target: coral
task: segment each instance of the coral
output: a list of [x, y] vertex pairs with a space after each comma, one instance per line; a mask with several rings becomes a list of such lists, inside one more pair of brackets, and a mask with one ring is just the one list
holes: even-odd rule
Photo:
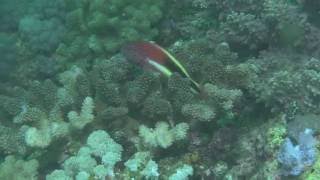
[[27, 161], [25, 161], [14, 156], [10, 155], [11, 156], [6, 156], [4, 162], [0, 164], [0, 179], [7, 180], [11, 179], [20, 180], [28, 179], [32, 180], [34, 179], [38, 179], [38, 174], [37, 170], [39, 166], [39, 165], [38, 161], [34, 159]]
[[[93, 168], [98, 165], [95, 159], [91, 157], [91, 154], [90, 149], [89, 149], [85, 147], [81, 147], [76, 156], [73, 156], [65, 160], [62, 165], [64, 170], [67, 175], [72, 177], [76, 175], [77, 175], [78, 171], [81, 172], [85, 172], [89, 173], [89, 174], [93, 172]], [[57, 170], [60, 171], [62, 170]]]
[[[319, 69], [317, 68], [319, 61], [318, 59], [308, 57], [295, 54], [291, 54], [277, 53], [276, 52], [263, 54], [261, 58], [257, 59], [255, 63], [260, 71], [257, 75], [265, 77], [260, 79], [260, 81], [255, 81], [253, 86], [250, 88], [257, 97], [257, 101], [262, 102], [271, 107], [273, 112], [281, 111], [292, 115], [292, 112], [297, 113], [314, 113], [319, 111], [319, 104], [317, 100], [319, 98], [319, 94], [318, 94], [320, 87], [318, 87], [319, 75]], [[295, 63], [291, 63], [294, 59]], [[267, 64], [266, 61], [270, 61]]]
[[172, 114], [173, 112], [171, 104], [169, 101], [161, 97], [160, 92], [156, 92], [156, 93], [149, 95], [146, 99], [143, 104], [142, 113], [145, 117], [152, 119], [168, 119], [172, 118]]
[[123, 99], [121, 98], [120, 89], [120, 85], [116, 83], [110, 82], [98, 81], [97, 86], [97, 92], [100, 98], [103, 99], [107, 100], [110, 104], [110, 105], [114, 105], [117, 106], [123, 103]]
[[122, 151], [122, 147], [114, 142], [111, 138], [105, 131], [99, 130], [100, 131], [96, 131], [90, 134], [87, 140], [87, 145], [90, 147], [93, 154], [99, 157], [103, 157], [104, 154], [109, 151], [111, 152], [114, 151], [114, 153], [118, 153], [117, 154]]
[[214, 176], [217, 178], [222, 178], [223, 176], [226, 172], [228, 168], [227, 163], [222, 161], [220, 162], [219, 162], [216, 164], [215, 165], [213, 169]]
[[279, 148], [281, 144], [282, 144], [285, 139], [284, 137], [286, 136], [287, 132], [287, 130], [285, 126], [281, 124], [277, 125], [275, 125], [275, 126], [268, 129], [267, 133], [268, 139], [268, 143], [271, 148]]
[[124, 57], [120, 56], [121, 55], [118, 55], [114, 56], [109, 59], [103, 59], [98, 61], [101, 61], [97, 63], [97, 67], [96, 67], [100, 77], [101, 78], [105, 81], [110, 82], [118, 83], [126, 80], [129, 79], [129, 75], [131, 68], [132, 70], [132, 65], [127, 62]]
[[108, 105], [113, 105], [117, 106], [124, 103], [124, 101], [122, 98], [123, 95], [119, 93], [122, 89], [122, 88], [119, 83], [123, 82], [129, 79], [129, 73], [132, 67], [131, 66], [123, 57], [119, 56], [115, 56], [109, 59], [101, 59], [97, 60], [96, 64], [94, 65], [92, 73], [93, 76], [92, 79], [97, 82], [94, 85], [96, 91], [96, 93], [99, 99], [104, 100], [108, 102]]
[[98, 118], [102, 120], [110, 121], [111, 120], [115, 120], [121, 118], [126, 117], [126, 116], [128, 113], [128, 108], [126, 107], [107, 107], [98, 114]]
[[71, 93], [67, 89], [62, 87], [63, 88], [59, 88], [56, 93], [57, 99], [57, 105], [60, 107], [66, 107], [71, 106], [74, 102], [74, 98]]
[[175, 173], [169, 176], [169, 180], [187, 180], [188, 178], [188, 176], [192, 176], [193, 174], [193, 170], [192, 166], [185, 164], [183, 166], [177, 169]]
[[[64, 23], [64, 19], [66, 11], [66, 1], [58, 1], [49, 3], [37, 0], [29, 3], [23, 8], [26, 11], [24, 16], [20, 18], [19, 22], [17, 23], [20, 40], [19, 50], [29, 55], [23, 58], [24, 62], [20, 64], [22, 65], [25, 63], [29, 65], [32, 63], [34, 69], [29, 72], [24, 72], [30, 75], [33, 73], [37, 73], [38, 74], [37, 70], [39, 70], [40, 63], [39, 59], [46, 61], [56, 49], [64, 37], [66, 30]], [[32, 62], [36, 59], [35, 63]]]
[[[153, 24], [157, 23], [162, 16], [162, 9], [164, 5], [163, 2], [159, 2], [155, 3], [150, 1], [145, 1], [129, 2], [124, 0], [120, 1], [108, 1], [105, 0], [101, 1], [85, 1], [78, 7], [67, 14], [67, 23], [71, 29], [77, 32], [86, 33], [90, 42], [89, 47], [96, 51], [101, 52], [101, 49], [106, 52], [115, 52], [124, 42], [129, 41], [143, 39], [150, 39], [156, 36], [158, 33], [157, 29], [153, 27]], [[120, 11], [123, 16], [116, 16]], [[144, 15], [148, 13], [148, 17]]]
[[[228, 163], [228, 169], [222, 178], [227, 178], [228, 176], [237, 177], [247, 177], [249, 178], [258, 177], [262, 179], [266, 179], [268, 177], [277, 177], [279, 173], [278, 161], [276, 156], [279, 149], [271, 149], [268, 145], [268, 136], [266, 130], [274, 127], [274, 122], [280, 120], [276, 118], [271, 120], [266, 123], [259, 123], [259, 126], [243, 127], [239, 129], [236, 125], [233, 129], [227, 128], [220, 129], [219, 131], [223, 131], [218, 134], [218, 131], [212, 138], [212, 142], [211, 149], [215, 151], [205, 151], [205, 153], [211, 153], [215, 161], [224, 161]], [[236, 157], [234, 162], [230, 162], [228, 161], [230, 157]], [[245, 131], [246, 133], [241, 132]]]
[[230, 152], [230, 151], [233, 147], [234, 142], [237, 140], [237, 135], [239, 132], [238, 133], [236, 129], [226, 128], [227, 127], [219, 129], [215, 132], [214, 132], [207, 146], [208, 146], [206, 151], [205, 152], [205, 157], [210, 157], [216, 159], [224, 160], [226, 157], [226, 153], [223, 152]]
[[149, 157], [150, 159], [150, 153], [148, 152], [138, 152], [134, 154], [129, 160], [124, 163], [124, 164], [126, 167], [127, 168], [131, 171], [136, 172], [134, 171], [139, 171], [137, 170], [142, 168], [140, 167], [146, 162]]
[[86, 125], [94, 120], [94, 117], [93, 112], [94, 108], [93, 99], [90, 97], [86, 97], [83, 102], [80, 114], [74, 111], [70, 111], [68, 114], [68, 117], [69, 121], [71, 124], [71, 126], [77, 129], [81, 129]]
[[157, 178], [159, 175], [158, 168], [158, 164], [154, 161], [151, 158], [151, 156], [149, 152], [137, 152], [127, 161], [124, 164], [130, 173], [130, 176], [133, 177], [140, 178], [145, 177], [143, 178], [150, 179]]
[[263, 166], [256, 174], [252, 176], [252, 178], [259, 179], [277, 179], [281, 178], [278, 172], [279, 170], [279, 166], [277, 161], [275, 160], [269, 160], [265, 162]]
[[143, 125], [142, 124], [139, 128], [139, 135], [146, 146], [156, 147], [159, 146], [163, 148], [166, 148], [172, 145], [174, 140], [180, 140], [186, 137], [187, 131], [189, 128], [188, 124], [184, 123], [180, 123], [175, 126], [171, 129], [169, 129], [169, 125], [165, 122], [158, 122], [154, 130]]
[[287, 123], [287, 130], [288, 136], [293, 138], [297, 140], [299, 137], [300, 132], [303, 132], [306, 128], [314, 130], [314, 132], [320, 132], [320, 126], [318, 122], [318, 121], [320, 117], [319, 115], [313, 114], [307, 113], [309, 114], [297, 114], [291, 121]]
[[[38, 121], [30, 125], [25, 127], [25, 141], [28, 146], [33, 147], [39, 147], [43, 148], [49, 146], [52, 141], [61, 137], [63, 137], [70, 133], [70, 127], [74, 129], [81, 129], [90, 122], [94, 120], [93, 110], [94, 108], [93, 99], [90, 97], [86, 97], [83, 102], [80, 114], [74, 111], [70, 111], [68, 114], [69, 123], [65, 122], [59, 113], [59, 109], [57, 113], [54, 109], [48, 115], [40, 111], [40, 114], [33, 114], [34, 116], [28, 116], [29, 121]], [[23, 114], [16, 117], [15, 120], [19, 122], [26, 119], [20, 120]], [[39, 115], [43, 115], [40, 118]]]
[[22, 111], [16, 116], [14, 117], [13, 121], [14, 123], [23, 124], [28, 124], [41, 121], [42, 119], [46, 118], [46, 114], [42, 111], [39, 109], [35, 107], [30, 107], [24, 106]]
[[0, 107], [0, 111], [9, 115], [13, 116], [19, 114], [22, 108], [21, 109], [22, 105], [22, 101], [16, 98], [6, 96], [2, 95], [0, 95], [0, 100], [1, 102]]
[[283, 144], [280, 150], [278, 157], [278, 161], [281, 163], [282, 167], [282, 174], [287, 176], [288, 175], [293, 175], [295, 176], [301, 174], [302, 170], [303, 172], [307, 166], [312, 166], [316, 159], [316, 150], [315, 146], [316, 144], [316, 140], [312, 135], [312, 130], [310, 129], [305, 129], [305, 131], [300, 133], [298, 141], [298, 145], [294, 146], [291, 140], [287, 138]]
[[277, 1], [273, 0], [266, 0], [263, 4], [264, 8], [264, 12], [263, 17], [268, 24], [273, 26], [270, 27], [277, 33], [277, 39], [274, 40], [280, 45], [284, 47], [296, 48], [300, 48], [304, 46], [308, 46], [307, 44], [309, 43], [305, 36], [306, 35], [310, 25], [306, 20], [306, 18], [303, 14], [297, 13], [300, 9], [300, 7], [288, 2], [284, 0]]
[[250, 1], [244, 0], [225, 0], [227, 1], [221, 0], [217, 0], [215, 1], [211, 1], [212, 5], [213, 5], [224, 14], [225, 13], [229, 13], [230, 11], [245, 12], [257, 12], [261, 11], [261, 6], [263, 2], [264, 1], [254, 0], [248, 0]]
[[20, 20], [19, 26], [19, 30], [24, 41], [28, 43], [28, 44], [33, 51], [42, 51], [46, 53], [55, 50], [60, 42], [65, 31], [65, 29], [63, 25], [58, 21], [53, 19], [51, 20], [42, 20], [35, 17], [30, 16], [26, 16]]
[[96, 131], [90, 134], [88, 138], [87, 143], [88, 147], [91, 149], [91, 153], [96, 156], [101, 157], [102, 162], [106, 169], [107, 169], [107, 173], [109, 176], [113, 176], [113, 168], [116, 163], [121, 160], [121, 152], [123, 151], [122, 146], [118, 144], [104, 131], [100, 130], [101, 131]]
[[78, 75], [76, 79], [76, 83], [75, 86], [77, 90], [78, 88], [78, 94], [83, 98], [87, 96], [92, 96], [92, 81], [91, 83], [88, 75], [83, 73], [83, 74]]
[[208, 83], [204, 85], [204, 91], [214, 104], [216, 104], [216, 114], [217, 114], [223, 117], [220, 121], [221, 124], [227, 123], [229, 118], [230, 119], [234, 118], [235, 114], [234, 107], [240, 99], [242, 97], [243, 93], [241, 90], [237, 89], [228, 89], [222, 88]]
[[168, 93], [168, 98], [172, 104], [173, 110], [176, 112], [180, 112], [183, 105], [187, 103], [191, 103], [194, 98], [195, 95], [194, 94], [191, 90], [190, 85], [191, 85], [189, 79], [184, 78], [179, 75], [180, 74], [175, 73], [169, 78], [168, 83], [168, 89], [169, 95]]
[[221, 24], [222, 31], [227, 41], [228, 42], [233, 45], [238, 45], [240, 44], [248, 46], [251, 49], [258, 49], [262, 46], [267, 42], [268, 34], [269, 34], [267, 26], [259, 19], [254, 15], [252, 14], [248, 14], [243, 12], [237, 13], [239, 12], [232, 12], [226, 17], [226, 21]]
[[23, 137], [23, 133], [16, 129], [0, 125], [0, 151], [5, 154], [13, 154], [11, 153], [23, 154], [26, 152], [26, 148]]
[[151, 179], [156, 178], [159, 176], [158, 170], [158, 166], [155, 161], [151, 160], [149, 160], [145, 167], [141, 172], [142, 176], [143, 176], [147, 179]]
[[256, 70], [256, 66], [248, 63], [241, 63], [241, 64], [225, 66], [224, 71], [224, 73], [223, 82], [229, 86], [227, 87], [238, 89], [247, 89], [252, 86], [253, 86], [253, 82], [257, 79]]
[[76, 81], [77, 77], [83, 73], [83, 70], [80, 68], [76, 66], [72, 66], [69, 70], [65, 71], [64, 72], [59, 74], [59, 81], [64, 85], [66, 89], [70, 90], [74, 89], [74, 88]]
[[68, 180], [72, 180], [72, 178], [68, 176], [65, 172], [66, 171], [60, 170], [56, 170], [54, 171], [50, 174], [46, 176], [46, 180], [62, 180], [60, 179]]
[[[320, 97], [319, 24], [317, 18], [316, 7], [312, 8], [313, 1], [261, 0], [170, 0], [162, 1], [140, 0], [58, 0], [54, 1], [36, 0], [20, 2], [4, 0], [0, 9], [0, 95], [0, 154], [30, 159], [36, 159], [39, 163], [39, 178], [43, 179], [45, 175], [54, 168], [61, 167], [47, 175], [47, 179], [189, 179], [279, 179], [279, 166], [286, 175], [303, 171], [307, 174], [318, 171], [310, 166], [315, 160], [315, 147], [308, 145], [308, 137], [303, 138], [296, 133], [312, 127], [316, 135], [319, 131]], [[194, 80], [199, 84], [199, 91], [195, 92], [189, 79], [175, 72], [169, 78], [150, 69], [138, 67], [121, 54], [121, 48], [131, 41], [155, 41], [175, 56]], [[284, 160], [277, 161], [279, 148]], [[293, 138], [291, 144], [285, 140], [286, 136]], [[170, 66], [170, 62], [164, 60], [163, 65]], [[297, 161], [302, 165], [294, 169]], [[296, 139], [300, 145], [294, 145]]]
[[47, 18], [49, 19], [54, 18], [63, 21], [66, 14], [68, 3], [72, 3], [70, 2], [72, 1], [68, 2], [62, 0], [58, 0], [53, 2], [46, 2], [39, 0], [35, 0], [34, 4], [30, 8], [33, 14], [34, 13], [35, 13], [42, 18]]
[[33, 127], [25, 127], [26, 129], [24, 137], [25, 138], [25, 142], [28, 146], [33, 147], [37, 147], [44, 148], [48, 146], [49, 146], [52, 141], [52, 140], [57, 139], [64, 136], [69, 133], [69, 127], [67, 123], [63, 122], [50, 122], [49, 124], [49, 119], [43, 119], [39, 128]]
[[138, 76], [135, 80], [128, 83], [127, 95], [127, 99], [128, 103], [132, 104], [136, 106], [140, 106], [138, 105], [143, 103], [141, 102], [144, 101], [150, 91], [154, 88], [159, 87], [159, 75], [155, 74], [157, 73], [148, 72], [144, 72], [144, 73]]
[[[219, 102], [223, 103], [222, 104], [233, 104], [233, 101], [236, 101], [238, 98], [242, 96], [242, 94], [241, 90], [237, 89], [233, 90], [232, 88], [231, 90], [222, 88], [208, 83], [204, 85], [205, 92], [207, 93], [210, 98], [215, 99]], [[229, 103], [228, 102], [228, 101], [232, 101]]]
[[[320, 158], [317, 158], [317, 159], [312, 168], [304, 173], [302, 175], [301, 179], [312, 180], [316, 180], [320, 178]], [[320, 153], [316, 154], [319, 155], [319, 154]]]
[[215, 113], [213, 108], [207, 105], [203, 104], [187, 104], [183, 106], [181, 112], [184, 116], [190, 119], [195, 120], [206, 122], [212, 121], [215, 117], [216, 114]]
[[[47, 179], [51, 177], [55, 179], [61, 176], [72, 179], [74, 177], [81, 179], [86, 179], [89, 177], [94, 177], [98, 179], [105, 179], [105, 177], [110, 176], [110, 177], [114, 176], [114, 171], [113, 169], [116, 163], [121, 160], [122, 146], [118, 144], [110, 137], [108, 133], [102, 130], [96, 130], [89, 135], [86, 145], [80, 148], [77, 155], [69, 157], [63, 164], [63, 170], [54, 170], [51, 174], [47, 175]], [[99, 158], [98, 162], [95, 158]]]
[[27, 99], [28, 105], [37, 107], [38, 108], [47, 112], [48, 112], [52, 109], [56, 102], [57, 98], [56, 93], [58, 88], [52, 80], [49, 79], [42, 82], [40, 81], [32, 81], [30, 85], [29, 96], [28, 94]]

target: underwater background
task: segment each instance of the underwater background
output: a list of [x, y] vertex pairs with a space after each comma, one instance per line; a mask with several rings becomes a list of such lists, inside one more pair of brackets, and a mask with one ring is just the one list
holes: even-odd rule
[[320, 130], [320, 1], [316, 0], [50, 0], [0, 0], [0, 180], [148, 180], [314, 180], [320, 180], [319, 134]]

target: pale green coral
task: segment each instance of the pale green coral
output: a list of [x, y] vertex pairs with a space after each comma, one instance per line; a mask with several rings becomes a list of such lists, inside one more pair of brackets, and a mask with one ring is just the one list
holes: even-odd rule
[[83, 102], [80, 114], [74, 111], [70, 111], [68, 114], [68, 118], [71, 124], [71, 126], [77, 129], [81, 129], [86, 125], [94, 120], [93, 109], [94, 111], [94, 106], [93, 99], [90, 97], [86, 97]]
[[60, 106], [64, 106], [73, 104], [75, 101], [75, 97], [77, 94], [78, 89], [76, 87], [77, 78], [80, 76], [84, 74], [83, 70], [77, 66], [74, 65], [69, 69], [59, 74], [59, 81], [62, 85], [63, 83], [63, 87], [58, 88], [57, 93], [56, 91], [57, 97], [57, 104]]
[[187, 164], [182, 165], [184, 166], [178, 168], [175, 173], [169, 176], [169, 180], [186, 180], [190, 179], [187, 177], [193, 175], [193, 167]]
[[59, 74], [59, 81], [63, 84], [66, 89], [70, 91], [74, 91], [75, 90], [75, 86], [76, 80], [79, 75], [83, 74], [83, 70], [80, 68], [76, 66], [72, 66], [69, 70], [62, 72], [64, 73]]
[[147, 179], [157, 179], [157, 178], [159, 175], [158, 168], [158, 164], [154, 161], [151, 159], [151, 155], [150, 152], [137, 152], [127, 161], [124, 164], [126, 167], [127, 172], [126, 172], [131, 178], [135, 177], [135, 178], [139, 179], [143, 177]]
[[56, 170], [54, 171], [50, 174], [46, 176], [46, 180], [72, 180], [72, 178], [68, 176], [65, 172], [66, 171], [60, 170]]
[[104, 180], [106, 176], [114, 177], [114, 168], [115, 164], [121, 160], [122, 146], [118, 144], [110, 137], [108, 133], [102, 130], [98, 130], [91, 133], [88, 138], [85, 146], [81, 147], [77, 154], [68, 158], [63, 164], [63, 170], [56, 170], [51, 173], [46, 177], [65, 176], [68, 178], [76, 177], [76, 179], [88, 179], [92, 177], [96, 179]]
[[141, 175], [145, 177], [147, 179], [157, 179], [157, 178], [159, 175], [158, 169], [158, 165], [155, 161], [151, 160], [149, 160], [145, 167], [141, 172]]
[[189, 126], [187, 123], [180, 123], [170, 129], [170, 127], [168, 123], [162, 121], [157, 123], [154, 129], [146, 127], [147, 126], [141, 125], [139, 128], [139, 135], [146, 146], [156, 147], [159, 146], [163, 148], [166, 148], [172, 145], [175, 140], [180, 140], [186, 137]]
[[33, 147], [38, 147], [43, 148], [49, 146], [52, 141], [53, 140], [64, 136], [69, 133], [69, 124], [65, 122], [61, 119], [54, 115], [48, 117], [47, 116], [41, 120], [38, 124], [40, 124], [36, 127], [30, 126], [24, 126], [26, 127], [25, 136], [25, 141], [28, 146]]
[[39, 164], [37, 160], [33, 160], [25, 161], [14, 156], [11, 155], [6, 157], [4, 162], [0, 165], [0, 179], [3, 180], [26, 180], [26, 179], [30, 180], [34, 180], [38, 179], [38, 174], [37, 170], [39, 166]]
[[93, 99], [90, 97], [85, 97], [80, 114], [74, 111], [69, 112], [68, 115], [69, 123], [65, 122], [58, 109], [53, 109], [49, 115], [44, 114], [34, 126], [24, 126], [26, 130], [25, 131], [25, 141], [28, 146], [33, 147], [37, 147], [44, 148], [50, 145], [50, 143], [54, 140], [67, 135], [70, 133], [70, 127], [76, 129], [81, 129], [90, 122], [94, 120], [93, 110], [94, 108]]
[[132, 158], [131, 158], [123, 164], [128, 168], [128, 170], [135, 172], [139, 170], [137, 169], [140, 169], [147, 160], [148, 159], [150, 158], [150, 153], [148, 152], [138, 152], [134, 154]]

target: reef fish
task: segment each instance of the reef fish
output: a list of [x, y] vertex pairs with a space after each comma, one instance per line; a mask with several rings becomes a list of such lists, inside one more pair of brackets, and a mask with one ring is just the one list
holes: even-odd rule
[[181, 63], [172, 55], [162, 47], [152, 42], [142, 41], [137, 42], [131, 42], [122, 47], [122, 53], [126, 58], [128, 60], [132, 61], [145, 69], [150, 69], [155, 70], [163, 74], [168, 77], [169, 77], [175, 72], [179, 73], [182, 76], [190, 80], [192, 89], [197, 92], [200, 92], [199, 85], [196, 81], [193, 80], [187, 71]]

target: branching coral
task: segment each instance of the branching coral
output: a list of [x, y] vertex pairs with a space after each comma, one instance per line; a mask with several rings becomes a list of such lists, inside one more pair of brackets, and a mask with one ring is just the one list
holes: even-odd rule
[[94, 117], [93, 112], [94, 107], [93, 100], [91, 97], [86, 97], [83, 102], [80, 114], [74, 111], [70, 111], [68, 114], [68, 118], [72, 126], [77, 129], [81, 129], [87, 124], [93, 121]]
[[158, 164], [154, 161], [151, 159], [150, 154], [149, 152], [137, 152], [127, 161], [124, 164], [130, 173], [136, 174], [135, 175], [135, 177], [144, 177], [147, 179], [151, 179], [158, 178], [159, 174], [158, 169]]
[[0, 128], [0, 151], [5, 154], [14, 154], [12, 153], [22, 154], [26, 153], [26, 146], [24, 142], [23, 135], [23, 133], [15, 129], [1, 125]]
[[38, 174], [37, 170], [39, 166], [39, 164], [37, 160], [33, 159], [34, 160], [25, 161], [14, 156], [11, 155], [6, 157], [4, 162], [0, 164], [0, 179], [8, 180], [10, 179], [21, 180], [28, 179], [32, 180], [38, 178]]
[[177, 169], [176, 168], [176, 172], [170, 176], [169, 175], [169, 180], [179, 180], [183, 179], [184, 180], [188, 179], [188, 176], [191, 176], [193, 174], [193, 170], [192, 166], [185, 164], [183, 166]]
[[[110, 137], [108, 133], [102, 130], [98, 130], [91, 133], [88, 138], [86, 146], [83, 146], [76, 155], [69, 158], [63, 163], [63, 170], [56, 170], [46, 177], [53, 180], [57, 180], [62, 177], [73, 179], [74, 177], [78, 178], [87, 179], [90, 177], [94, 177], [98, 179], [105, 179], [105, 177], [110, 176], [110, 177], [114, 176], [114, 171], [113, 169], [116, 163], [121, 160], [122, 146], [118, 144]], [[98, 162], [94, 157], [98, 158], [99, 160]]]
[[143, 141], [145, 145], [153, 147], [155, 147], [159, 146], [163, 148], [167, 148], [172, 145], [175, 140], [181, 140], [185, 138], [187, 134], [187, 131], [189, 128], [188, 124], [184, 123], [180, 123], [175, 126], [171, 129], [169, 129], [169, 125], [165, 122], [158, 122], [156, 125], [155, 129], [151, 129], [143, 125], [142, 124], [139, 128], [139, 134]]
[[215, 113], [213, 108], [207, 105], [203, 104], [187, 104], [183, 106], [181, 112], [184, 116], [193, 120], [196, 120], [206, 122], [212, 121], [215, 117], [216, 114]]
[[[80, 114], [74, 111], [69, 112], [68, 116], [70, 123], [65, 122], [58, 112], [56, 112], [54, 108], [48, 115], [40, 111], [42, 115], [39, 118], [39, 114], [34, 114], [34, 116], [28, 117], [30, 116], [20, 115], [24, 118], [19, 122], [27, 121], [25, 120], [32, 119], [28, 121], [37, 121], [25, 127], [25, 141], [28, 146], [33, 147], [39, 147], [43, 148], [49, 146], [52, 141], [61, 137], [63, 137], [70, 133], [70, 129], [81, 129], [87, 124], [94, 120], [93, 111], [94, 106], [92, 98], [88, 97], [84, 99], [82, 108]], [[22, 118], [22, 117], [18, 116], [15, 121], [17, 121]]]

